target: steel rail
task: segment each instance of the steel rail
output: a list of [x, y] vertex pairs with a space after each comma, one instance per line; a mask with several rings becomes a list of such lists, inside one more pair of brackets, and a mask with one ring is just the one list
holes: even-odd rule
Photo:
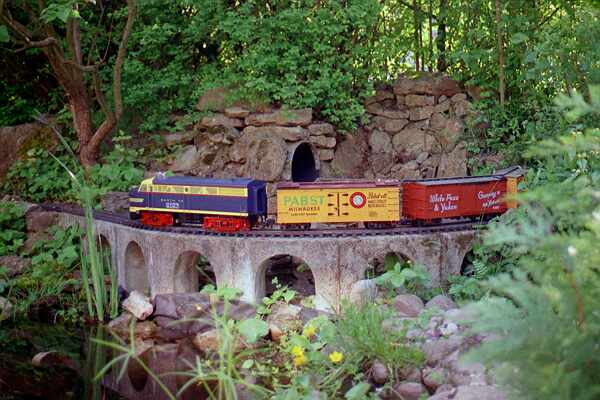
[[[205, 230], [200, 227], [184, 226], [158, 227], [147, 226], [136, 220], [132, 220], [126, 215], [104, 211], [94, 210], [93, 215], [95, 220], [112, 223], [141, 230], [166, 232], [180, 234], [225, 237], [284, 238], [328, 238], [361, 237], [393, 235], [414, 235], [475, 230], [485, 226], [486, 221], [468, 222], [462, 221], [458, 222], [454, 221], [431, 226], [402, 226], [391, 228], [379, 228], [375, 229], [361, 228], [339, 228], [296, 230], [268, 229], [253, 229], [249, 231], [231, 232], [218, 232]], [[84, 211], [82, 207], [66, 204], [43, 204], [38, 206], [43, 210], [64, 213], [84, 217]]]

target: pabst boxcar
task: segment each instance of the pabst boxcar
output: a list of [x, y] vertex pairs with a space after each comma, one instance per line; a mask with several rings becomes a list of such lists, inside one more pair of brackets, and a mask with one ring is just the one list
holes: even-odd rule
[[509, 208], [513, 208], [517, 205], [511, 200], [506, 201], [506, 196], [516, 194], [518, 181], [521, 175], [520, 173], [505, 173], [496, 175], [450, 178], [441, 178], [409, 181], [405, 181], [403, 185], [403, 217], [418, 222], [430, 222], [446, 218], [467, 217], [473, 218], [494, 216], [503, 213]]
[[293, 182], [277, 184], [277, 222], [285, 227], [299, 227], [308, 228], [311, 223], [354, 223], [363, 222], [367, 226], [385, 225], [400, 221], [400, 182], [396, 180], [382, 180], [378, 181], [364, 180], [347, 180], [349, 181]]

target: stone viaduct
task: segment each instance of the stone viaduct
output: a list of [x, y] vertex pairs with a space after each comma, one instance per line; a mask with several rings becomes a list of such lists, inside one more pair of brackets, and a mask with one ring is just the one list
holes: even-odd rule
[[[207, 236], [143, 230], [103, 221], [95, 221], [95, 231], [102, 245], [110, 248], [113, 265], [116, 265], [119, 284], [129, 290], [140, 290], [153, 296], [160, 293], [191, 292], [199, 290], [199, 279], [196, 267], [199, 257], [203, 256], [209, 261], [216, 277], [216, 284], [240, 289], [244, 300], [252, 302], [260, 301], [265, 294], [266, 280], [265, 274], [270, 261], [274, 256], [289, 255], [302, 259], [312, 272], [315, 284], [315, 306], [319, 309], [337, 310], [343, 298], [355, 299], [360, 298], [368, 262], [375, 257], [383, 257], [389, 253], [395, 253], [425, 267], [430, 274], [434, 285], [443, 285], [450, 274], [459, 274], [464, 257], [471, 248], [476, 234], [473, 230], [466, 231], [403, 235], [385, 235], [333, 238], [323, 237], [311, 238]], [[61, 212], [58, 223], [63, 226], [83, 223], [82, 217]]]

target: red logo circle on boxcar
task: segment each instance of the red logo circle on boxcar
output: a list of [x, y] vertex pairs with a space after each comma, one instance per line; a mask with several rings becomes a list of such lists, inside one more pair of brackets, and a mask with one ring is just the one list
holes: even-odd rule
[[362, 193], [360, 192], [356, 192], [350, 195], [350, 204], [355, 208], [361, 208], [365, 205], [367, 201], [366, 196]]

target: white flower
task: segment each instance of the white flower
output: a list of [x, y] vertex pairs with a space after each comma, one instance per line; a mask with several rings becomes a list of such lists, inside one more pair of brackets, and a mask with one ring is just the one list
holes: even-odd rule
[[573, 257], [574, 256], [577, 254], [577, 250], [574, 246], [570, 245], [567, 249], [568, 254]]

